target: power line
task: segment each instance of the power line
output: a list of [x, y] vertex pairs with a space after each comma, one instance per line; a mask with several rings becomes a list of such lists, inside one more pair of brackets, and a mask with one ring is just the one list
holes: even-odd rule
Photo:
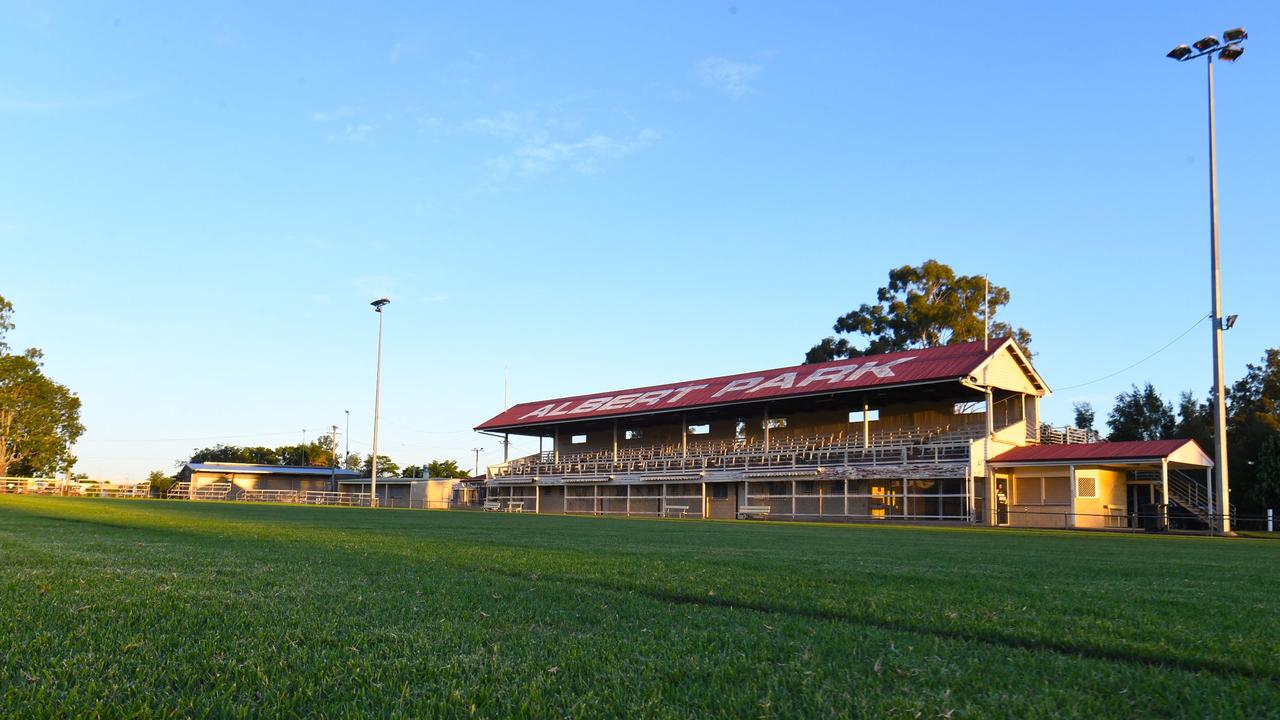
[[1090, 385], [1112, 378], [1144, 363], [1170, 347], [1179, 341], [1197, 327], [1206, 319], [1211, 316], [1207, 314], [1199, 318], [1193, 324], [1172, 340], [1157, 350], [1134, 363], [1109, 374], [1087, 382], [1058, 388], [1059, 391], [1084, 387]]

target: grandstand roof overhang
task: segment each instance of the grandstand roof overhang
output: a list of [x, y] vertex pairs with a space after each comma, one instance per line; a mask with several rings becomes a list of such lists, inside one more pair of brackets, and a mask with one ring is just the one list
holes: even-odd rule
[[1012, 339], [992, 340], [986, 350], [979, 341], [689, 381], [522, 403], [474, 428], [480, 431], [533, 432], [540, 427], [587, 420], [661, 414], [752, 403], [876, 391], [948, 383], [959, 389], [1001, 389], [1043, 396], [1050, 392], [1024, 353]]
[[1157, 464], [1164, 461], [1183, 467], [1210, 468], [1215, 464], [1193, 439], [1170, 439], [1168, 440], [1106, 442], [1060, 445], [1035, 445], [1013, 448], [990, 459], [989, 464], [994, 467], [1010, 467], [1080, 465], [1118, 465]]

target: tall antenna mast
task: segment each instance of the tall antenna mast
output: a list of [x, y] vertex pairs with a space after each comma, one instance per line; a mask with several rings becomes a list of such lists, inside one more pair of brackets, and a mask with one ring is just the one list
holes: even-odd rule
[[984, 345], [984, 352], [989, 350], [988, 346], [989, 338], [989, 318], [990, 314], [989, 309], [989, 279], [988, 275], [984, 274], [984, 333], [983, 337]]

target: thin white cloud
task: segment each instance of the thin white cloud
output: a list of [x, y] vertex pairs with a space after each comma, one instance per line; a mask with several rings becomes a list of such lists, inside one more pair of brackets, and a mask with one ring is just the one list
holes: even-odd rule
[[530, 112], [505, 112], [476, 119], [468, 125], [473, 129], [504, 141], [514, 141], [515, 145], [509, 152], [490, 159], [485, 165], [499, 177], [533, 177], [547, 174], [563, 168], [586, 174], [597, 172], [604, 161], [626, 157], [650, 146], [660, 140], [660, 132], [651, 128], [644, 128], [631, 135], [617, 136], [600, 133], [582, 134], [578, 123], [546, 118]]
[[741, 98], [756, 92], [751, 82], [763, 69], [763, 65], [736, 62], [720, 57], [707, 57], [698, 61], [696, 65], [697, 77], [705, 87], [724, 93], [734, 98]]
[[660, 139], [660, 134], [655, 130], [646, 128], [629, 137], [618, 137], [596, 134], [574, 141], [543, 140], [527, 142], [514, 149], [511, 153], [490, 160], [487, 165], [500, 175], [516, 175], [526, 177], [544, 175], [565, 167], [584, 174], [591, 174], [597, 172], [602, 161], [625, 157], [652, 145]]
[[352, 118], [360, 112], [359, 109], [351, 106], [344, 105], [331, 110], [317, 111], [312, 113], [311, 118], [314, 121], [320, 123], [327, 123]]

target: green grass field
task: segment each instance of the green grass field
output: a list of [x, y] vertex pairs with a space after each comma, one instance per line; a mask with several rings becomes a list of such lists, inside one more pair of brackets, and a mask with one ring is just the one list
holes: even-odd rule
[[887, 527], [608, 519], [181, 502], [0, 496], [0, 717], [522, 716], [537, 717], [1280, 717], [1280, 544], [1275, 541]]

